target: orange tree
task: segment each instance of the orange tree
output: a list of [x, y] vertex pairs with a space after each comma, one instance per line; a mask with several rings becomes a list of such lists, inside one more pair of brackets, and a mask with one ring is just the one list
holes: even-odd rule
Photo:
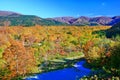
[[3, 54], [3, 58], [6, 62], [6, 65], [10, 72], [10, 74], [6, 77], [9, 79], [13, 77], [15, 77], [19, 75], [25, 75], [25, 74], [30, 72], [29, 69], [31, 67], [35, 67], [34, 55], [31, 53], [27, 53], [31, 51], [27, 51], [21, 42], [17, 41], [11, 41], [11, 45], [5, 49]]

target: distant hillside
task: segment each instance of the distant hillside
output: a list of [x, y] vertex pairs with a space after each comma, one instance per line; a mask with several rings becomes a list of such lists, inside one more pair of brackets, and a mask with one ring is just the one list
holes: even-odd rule
[[109, 39], [110, 38], [113, 36], [120, 35], [120, 22], [119, 22], [106, 31], [106, 35]]
[[42, 25], [48, 25], [46, 26], [51, 25], [67, 25], [64, 23], [53, 20], [40, 18], [40, 17], [32, 15], [23, 15], [12, 12], [4, 11], [0, 11], [0, 26], [4, 26], [4, 22], [7, 21], [11, 22], [10, 23], [10, 26], [27, 26]]
[[113, 25], [120, 21], [120, 16], [108, 17], [103, 16], [99, 17], [91, 17], [93, 18], [89, 17], [83, 16], [77, 18], [71, 17], [64, 17], [48, 18], [41, 18], [37, 16], [31, 15], [24, 15], [19, 13], [8, 11], [0, 11], [0, 26], [4, 26], [4, 22], [7, 21], [11, 22], [10, 23], [10, 26], [29, 26], [40, 25], [44, 25], [48, 26], [51, 25], [49, 26], [56, 25], [54, 26], [62, 25], [81, 26], [90, 26], [105, 25]]
[[120, 16], [110, 17], [103, 16], [99, 17], [91, 17], [93, 18], [90, 17], [82, 16], [78, 18], [68, 17], [61, 17], [53, 18], [54, 20], [65, 23], [72, 25], [88, 25], [92, 26], [97, 25], [113, 25], [120, 21]]
[[120, 16], [116, 16], [111, 18], [113, 19], [109, 24], [109, 25], [113, 25], [119, 22], [120, 22]]
[[0, 11], [0, 16], [18, 16], [22, 14], [20, 14], [15, 12], [9, 11]]

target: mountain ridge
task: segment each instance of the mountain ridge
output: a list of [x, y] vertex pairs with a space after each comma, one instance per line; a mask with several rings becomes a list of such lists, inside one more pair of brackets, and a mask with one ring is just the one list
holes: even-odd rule
[[[82, 17], [74, 18], [70, 19], [69, 17], [64, 17], [60, 18], [62, 17], [53, 18], [54, 20], [67, 23], [73, 25], [71, 24], [76, 24], [74, 25], [79, 24], [83, 24], [83, 25], [87, 24], [91, 25], [89, 24], [95, 23], [99, 25], [113, 25], [120, 21], [120, 16], [109, 17], [105, 16], [96, 17], [92, 17], [80, 16]], [[67, 20], [67, 18], [68, 18], [68, 19]], [[65, 20], [66, 20], [66, 21], [65, 22]]]
[[6, 11], [0, 10], [0, 16], [5, 16], [18, 15], [23, 15], [21, 14], [16, 12], [10, 11]]
[[38, 16], [34, 15], [26, 15], [15, 12], [9, 11], [0, 11], [0, 26], [1, 26], [5, 25], [3, 24], [5, 20], [6, 21], [7, 20], [11, 22], [11, 25], [9, 26], [16, 26], [20, 25], [23, 26], [27, 26], [42, 25], [58, 25], [56, 26], [61, 25], [67, 25], [82, 26], [91, 26], [102, 25], [106, 25], [110, 26], [115, 24], [119, 22], [120, 22], [120, 16], [116, 16], [110, 17], [105, 16], [93, 17], [81, 16], [77, 18], [71, 17], [70, 16], [64, 17], [47, 18], [42, 18]]

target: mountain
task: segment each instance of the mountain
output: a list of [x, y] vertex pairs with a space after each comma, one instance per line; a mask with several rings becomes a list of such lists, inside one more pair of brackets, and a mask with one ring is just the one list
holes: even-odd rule
[[110, 38], [114, 36], [120, 35], [120, 22], [117, 23], [110, 28], [111, 29], [106, 30], [106, 35], [109, 39]]
[[115, 16], [111, 18], [113, 19], [109, 24], [109, 25], [113, 25], [119, 22], [120, 22], [120, 16]]
[[120, 21], [120, 16], [110, 17], [103, 16], [99, 17], [95, 17], [91, 18], [91, 17], [82, 16], [78, 18], [68, 17], [61, 17], [53, 18], [54, 20], [65, 23], [72, 25], [92, 25], [90, 26], [99, 25], [113, 25], [118, 22]]
[[71, 24], [70, 21], [75, 18], [72, 17], [57, 17], [52, 19], [54, 20], [68, 24]]
[[91, 18], [89, 22], [95, 22], [101, 25], [108, 25], [113, 19], [110, 17], [100, 16], [102, 17], [99, 17]]
[[4, 22], [7, 21], [11, 22], [10, 23], [10, 26], [28, 26], [41, 25], [45, 25], [47, 26], [52, 25], [50, 26], [54, 25], [57, 26], [61, 25], [65, 26], [64, 25], [68, 26], [66, 25], [81, 26], [89, 26], [104, 25], [110, 25], [110, 26], [115, 24], [119, 22], [120, 22], [120, 16], [108, 17], [104, 16], [98, 17], [90, 17], [82, 16], [77, 18], [71, 17], [64, 17], [48, 18], [43, 18], [33, 15], [24, 15], [16, 12], [6, 11], [0, 11], [0, 26], [4, 26]]
[[10, 22], [10, 26], [27, 26], [42, 25], [47, 25], [45, 26], [54, 25], [58, 25], [56, 26], [61, 25], [65, 25], [67, 24], [57, 21], [56, 21], [52, 19], [51, 20], [49, 19], [40, 18], [40, 17], [32, 15], [24, 15], [13, 12], [5, 11], [0, 11], [0, 26], [4, 26], [4, 22], [6, 21], [9, 21]]
[[89, 22], [90, 18], [83, 16], [80, 17], [72, 20], [71, 21], [72, 25], [89, 25]]
[[22, 14], [10, 11], [0, 11], [0, 16], [18, 16]]
[[85, 24], [89, 22], [89, 18], [84, 16], [82, 16], [78, 18], [68, 17], [60, 17], [52, 18], [55, 20], [61, 22], [66, 23], [70, 25], [80, 25]]

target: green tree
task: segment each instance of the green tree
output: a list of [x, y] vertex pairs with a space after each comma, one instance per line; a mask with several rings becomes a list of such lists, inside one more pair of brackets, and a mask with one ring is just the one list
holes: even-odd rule
[[118, 76], [116, 75], [120, 76], [120, 44], [119, 44], [115, 46], [114, 46], [111, 51], [111, 55], [108, 59], [107, 57], [107, 61], [105, 67], [105, 68], [110, 71], [113, 75]]

